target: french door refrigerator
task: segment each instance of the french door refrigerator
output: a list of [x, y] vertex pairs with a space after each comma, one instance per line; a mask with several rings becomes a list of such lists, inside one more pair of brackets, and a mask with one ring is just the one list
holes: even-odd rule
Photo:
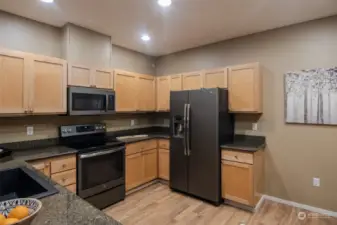
[[220, 144], [233, 141], [234, 131], [234, 122], [233, 115], [229, 114], [228, 109], [228, 91], [225, 89], [214, 88], [212, 89], [206, 89], [186, 91], [172, 91], [170, 94], [170, 115], [171, 119], [170, 128], [170, 188], [173, 190], [183, 192], [210, 202], [216, 205], [222, 203], [221, 192], [221, 155]]

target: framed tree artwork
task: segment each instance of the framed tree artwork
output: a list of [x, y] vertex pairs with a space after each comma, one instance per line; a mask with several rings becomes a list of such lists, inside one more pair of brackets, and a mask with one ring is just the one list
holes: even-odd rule
[[285, 74], [285, 119], [287, 123], [317, 124], [337, 125], [337, 67], [326, 69], [320, 68], [318, 69], [304, 70], [296, 72], [289, 72]]

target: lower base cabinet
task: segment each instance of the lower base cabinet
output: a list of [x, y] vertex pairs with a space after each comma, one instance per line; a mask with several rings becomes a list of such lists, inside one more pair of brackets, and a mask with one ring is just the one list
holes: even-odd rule
[[158, 174], [159, 178], [166, 180], [169, 180], [169, 150], [165, 149], [159, 149], [158, 152], [159, 165], [158, 168]]
[[222, 186], [222, 195], [223, 199], [242, 204], [251, 207], [255, 207], [261, 198], [264, 191], [263, 166], [264, 168], [263, 159], [263, 149], [253, 153], [248, 153], [244, 152], [223, 150], [222, 155], [221, 172], [222, 176], [221, 180]]
[[145, 183], [155, 179], [158, 177], [158, 169], [157, 171], [158, 164], [157, 149], [153, 149], [153, 150], [144, 151], [142, 154], [143, 161], [144, 165], [143, 164], [144, 170], [144, 176], [143, 183]]
[[141, 153], [137, 153], [135, 154], [134, 154], [126, 156], [126, 168], [125, 172], [126, 176], [126, 189], [127, 191], [142, 184], [143, 180], [143, 172], [142, 168], [143, 166], [142, 155]]
[[32, 166], [34, 168], [42, 173], [56, 182], [60, 185], [75, 193], [76, 193], [76, 156], [74, 155], [67, 155], [69, 156], [65, 156], [50, 158], [42, 160], [33, 161], [29, 162]]

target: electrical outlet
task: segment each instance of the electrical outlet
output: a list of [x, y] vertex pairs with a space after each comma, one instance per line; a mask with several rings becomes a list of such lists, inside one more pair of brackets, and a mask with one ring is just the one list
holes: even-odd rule
[[313, 186], [316, 187], [320, 187], [320, 178], [315, 178], [314, 176], [313, 181]]
[[32, 126], [27, 126], [27, 136], [31, 136], [34, 135], [34, 127]]
[[258, 129], [258, 123], [253, 123], [252, 125], [252, 129], [253, 131], [257, 131]]
[[135, 120], [133, 118], [131, 121], [131, 126], [135, 126]]

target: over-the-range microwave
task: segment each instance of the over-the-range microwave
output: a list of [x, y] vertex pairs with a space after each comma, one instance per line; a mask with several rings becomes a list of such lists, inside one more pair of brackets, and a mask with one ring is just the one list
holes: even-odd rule
[[92, 88], [73, 86], [69, 86], [67, 91], [68, 109], [68, 115], [98, 115], [115, 114], [115, 93], [113, 90], [105, 89]]

